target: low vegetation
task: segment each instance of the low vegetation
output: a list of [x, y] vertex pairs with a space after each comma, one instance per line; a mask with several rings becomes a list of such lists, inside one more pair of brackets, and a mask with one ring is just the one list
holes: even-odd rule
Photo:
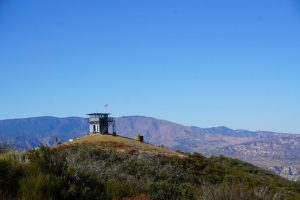
[[99, 145], [87, 143], [75, 143], [63, 148], [55, 148], [41, 147], [37, 150], [28, 151], [25, 155], [13, 153], [14, 151], [8, 148], [4, 150], [0, 149], [0, 199], [9, 199], [32, 200], [47, 199], [51, 200], [60, 199], [78, 199], [82, 200], [95, 199], [103, 200], [110, 199], [128, 199], [179, 200], [183, 199], [190, 200], [281, 200], [295, 200], [300, 199], [300, 183], [291, 182], [269, 172], [238, 160], [221, 157], [206, 158], [199, 154], [188, 154], [184, 157], [172, 156], [147, 152], [120, 152], [113, 149], [100, 149]]

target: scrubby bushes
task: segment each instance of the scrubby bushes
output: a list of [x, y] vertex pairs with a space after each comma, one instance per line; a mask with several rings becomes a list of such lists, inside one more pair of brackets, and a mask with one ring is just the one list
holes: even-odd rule
[[17, 196], [19, 185], [19, 179], [24, 175], [24, 171], [20, 165], [18, 163], [11, 159], [0, 159], [0, 195], [1, 199], [12, 199]]
[[230, 200], [241, 199], [245, 200], [280, 199], [295, 199], [300, 192], [299, 184], [288, 181], [270, 173], [243, 162], [223, 157], [206, 158], [197, 153], [189, 155], [185, 158], [171, 157], [146, 153], [137, 153], [130, 155], [110, 150], [102, 150], [98, 147], [88, 144], [79, 144], [62, 149], [51, 149], [43, 146], [38, 150], [27, 152], [25, 162], [21, 163], [13, 159], [0, 159], [0, 193], [6, 195], [7, 199], [35, 200], [44, 199], [69, 199], [97, 199], [101, 200], [110, 199], [121, 199], [125, 197], [136, 196], [143, 194], [154, 200], [182, 200]]
[[20, 180], [20, 195], [22, 200], [44, 199], [47, 200], [56, 199], [60, 199], [61, 195], [60, 194], [60, 190], [62, 186], [61, 180], [57, 177], [52, 175], [46, 174], [48, 175], [42, 174], [38, 174], [36, 175], [26, 176]]
[[11, 148], [7, 146], [3, 146], [1, 147], [0, 148], [0, 199], [8, 199], [6, 200], [14, 199], [17, 197], [19, 189], [19, 180], [23, 177], [25, 176], [25, 166], [19, 163], [21, 157], [21, 153], [19, 153], [11, 149]]

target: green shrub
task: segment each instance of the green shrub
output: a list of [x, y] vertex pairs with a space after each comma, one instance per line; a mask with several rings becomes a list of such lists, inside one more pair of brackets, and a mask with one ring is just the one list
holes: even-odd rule
[[18, 191], [19, 187], [19, 179], [25, 176], [25, 171], [21, 164], [12, 159], [0, 159], [0, 188], [2, 195], [10, 196], [14, 197], [17, 196]]
[[67, 199], [71, 200], [75, 199], [86, 200], [93, 199], [98, 200], [102, 200], [106, 199], [105, 189], [104, 185], [100, 182], [94, 177], [90, 175], [82, 173], [78, 174], [77, 173], [73, 174], [69, 172], [67, 177], [65, 177], [64, 182], [64, 187], [61, 188], [62, 195], [62, 199]]
[[39, 174], [37, 175], [32, 176], [28, 177], [25, 177], [20, 180], [20, 188], [21, 200], [52, 200], [61, 199], [60, 190], [62, 186], [60, 179], [54, 176], [50, 175]]
[[37, 173], [51, 174], [60, 176], [65, 173], [66, 173], [67, 167], [67, 162], [65, 156], [65, 154], [60, 153], [50, 149], [49, 147], [42, 146], [37, 150], [28, 151], [27, 156], [30, 162], [30, 166], [34, 168], [33, 170]]
[[106, 195], [107, 199], [120, 199], [124, 197], [131, 196], [138, 194], [138, 192], [136, 186], [125, 181], [119, 181], [115, 179], [111, 179], [107, 181], [105, 185], [106, 189]]

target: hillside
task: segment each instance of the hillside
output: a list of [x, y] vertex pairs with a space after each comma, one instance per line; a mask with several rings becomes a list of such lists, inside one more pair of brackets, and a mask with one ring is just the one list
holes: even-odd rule
[[291, 182], [276, 175], [247, 163], [237, 160], [224, 157], [215, 157], [207, 158], [199, 154], [187, 154], [179, 153], [163, 147], [138, 142], [124, 137], [105, 135], [88, 135], [52, 148], [41, 147], [37, 150], [32, 150], [26, 153], [24, 159], [18, 160], [16, 156], [9, 158], [9, 151], [3, 147], [0, 155], [0, 199], [33, 199], [37, 200], [48, 199], [71, 199], [128, 200], [133, 199], [156, 200], [220, 200], [224, 199], [237, 200], [266, 200], [270, 199], [299, 200], [300, 196], [300, 184]]
[[186, 152], [198, 152], [207, 156], [218, 155], [224, 155], [233, 158], [239, 159], [273, 171], [291, 180], [300, 180], [300, 134], [295, 134], [279, 133], [263, 131], [234, 130], [224, 127], [204, 128], [184, 126], [164, 120], [158, 120], [153, 118], [143, 117], [122, 117], [117, 119], [118, 129], [117, 131], [128, 137], [133, 137], [134, 134], [141, 133], [145, 135], [146, 140], [154, 144], [163, 145]]
[[[198, 152], [206, 156], [217, 155], [222, 155], [243, 160], [264, 168], [269, 169], [283, 176], [292, 180], [296, 180], [300, 178], [300, 139], [300, 135], [292, 134], [277, 133], [261, 131], [233, 130], [225, 127], [203, 128], [185, 126], [167, 121], [148, 117], [133, 116], [131, 117], [121, 117], [116, 119], [117, 128], [117, 132], [126, 137], [132, 138], [138, 134], [144, 135], [147, 142], [158, 145], [163, 145], [170, 148], [186, 152]], [[9, 120], [0, 120], [0, 143], [9, 143], [19, 149], [24, 150], [39, 146], [41, 143], [47, 145], [53, 145], [57, 137], [66, 142], [68, 139], [85, 135], [88, 130], [88, 125], [86, 120], [82, 118], [66, 118], [44, 117]]]

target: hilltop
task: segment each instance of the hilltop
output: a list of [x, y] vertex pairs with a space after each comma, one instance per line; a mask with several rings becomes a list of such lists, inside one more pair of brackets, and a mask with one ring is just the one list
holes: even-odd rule
[[174, 156], [185, 157], [186, 155], [182, 153], [177, 152], [165, 147], [152, 145], [153, 144], [149, 144], [142, 142], [137, 141], [130, 138], [128, 138], [121, 136], [106, 135], [98, 134], [89, 134], [89, 135], [77, 138], [76, 138], [70, 142], [70, 141], [65, 143], [58, 146], [58, 148], [66, 148], [71, 145], [86, 144], [96, 145], [98, 147], [105, 150], [112, 149], [113, 149], [118, 152], [123, 152], [131, 154], [140, 153], [148, 153], [159, 154], [169, 156]]

